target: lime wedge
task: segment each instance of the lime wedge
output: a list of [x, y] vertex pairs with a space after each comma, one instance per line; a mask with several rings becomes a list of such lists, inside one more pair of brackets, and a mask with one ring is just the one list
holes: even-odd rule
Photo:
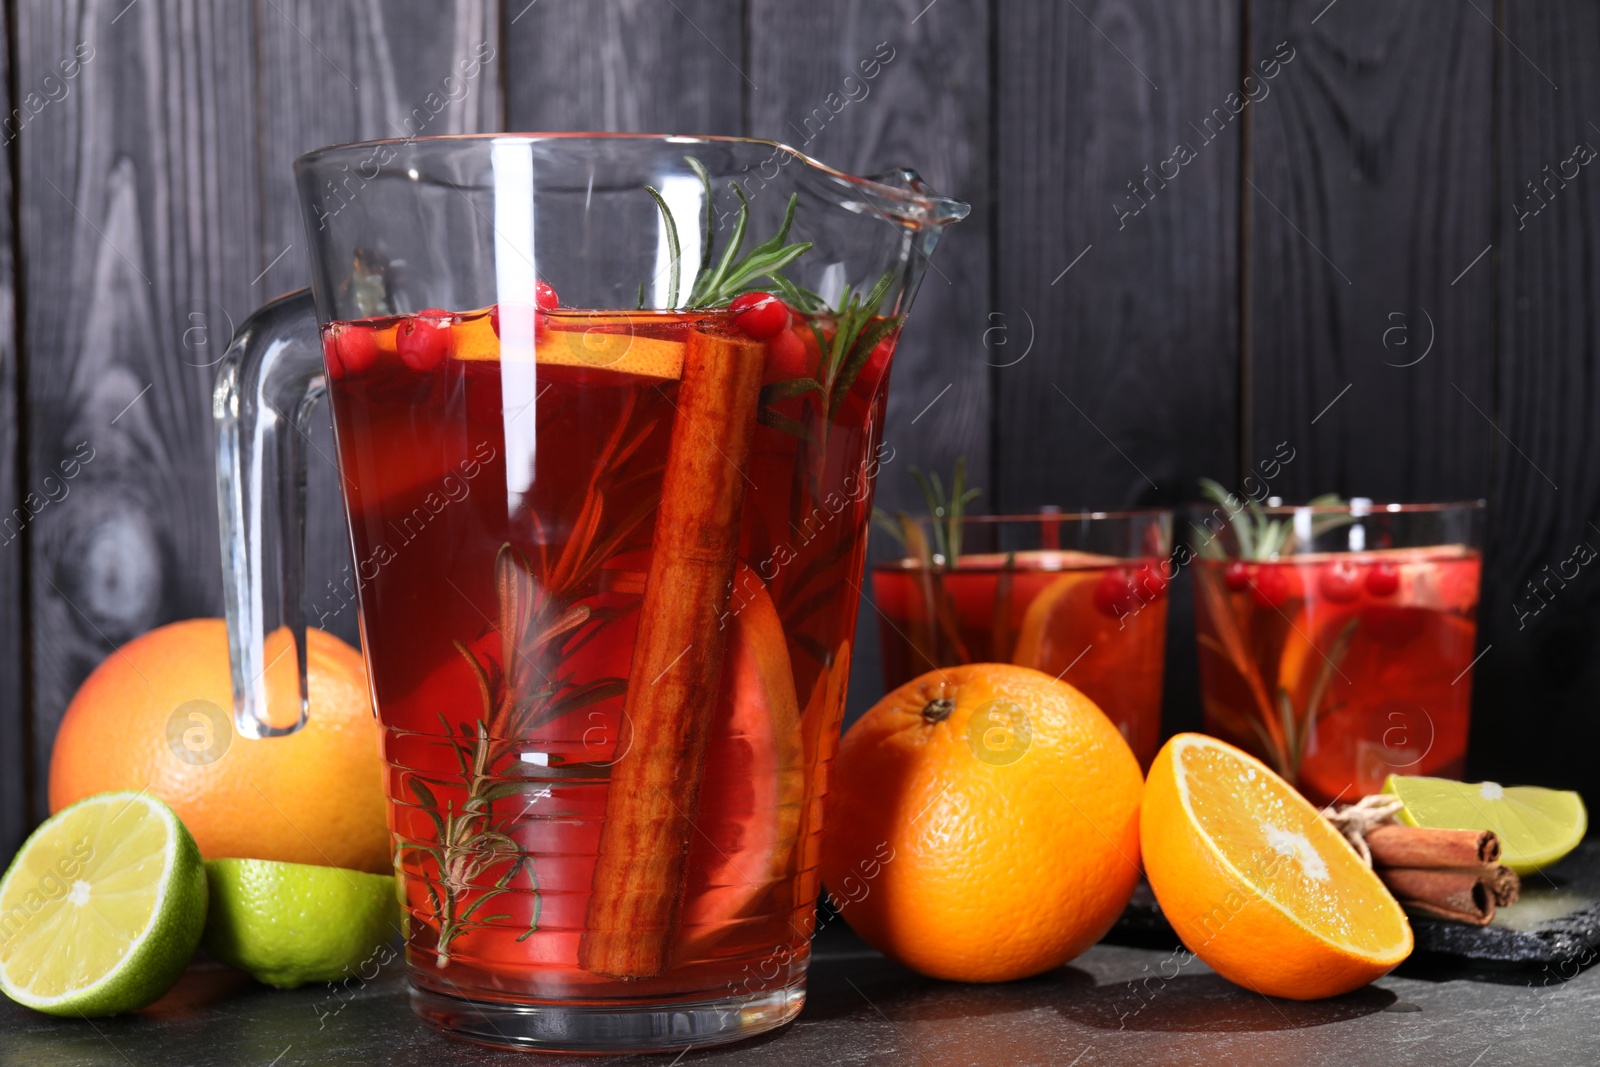
[[210, 911], [203, 944], [211, 955], [248, 973], [266, 985], [291, 989], [308, 983], [340, 980], [366, 969], [375, 970], [396, 956], [386, 946], [400, 927], [395, 877], [339, 868], [249, 859], [221, 859], [206, 862], [210, 895]]
[[1382, 792], [1398, 796], [1404, 804], [1398, 818], [1409, 825], [1440, 829], [1493, 830], [1501, 840], [1502, 862], [1520, 874], [1530, 874], [1563, 858], [1581, 843], [1587, 828], [1587, 813], [1579, 793], [1528, 786], [1504, 787], [1494, 782], [1466, 783], [1446, 779], [1390, 775]]
[[42, 824], [25, 842], [0, 883], [0, 991], [19, 1003], [45, 1013], [67, 1016], [102, 1016], [137, 1010], [156, 1000], [174, 984], [194, 952], [204, 926], [207, 904], [205, 873], [197, 846], [175, 813], [161, 801], [142, 793], [115, 792], [94, 795], [66, 808]]

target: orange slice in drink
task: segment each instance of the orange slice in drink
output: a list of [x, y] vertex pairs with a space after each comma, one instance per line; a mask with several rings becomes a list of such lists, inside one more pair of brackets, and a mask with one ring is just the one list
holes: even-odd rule
[[[785, 895], [768, 892], [789, 877], [802, 819], [805, 784], [800, 710], [785, 635], [773, 601], [756, 573], [740, 561], [734, 575], [720, 696], [705, 757], [705, 768], [689, 860], [679, 959], [686, 962], [738, 924], [761, 924], [792, 903]], [[649, 549], [612, 557], [601, 570], [601, 586], [615, 595], [642, 596], [650, 562]], [[637, 629], [637, 611], [618, 619], [601, 641], [629, 656]], [[606, 673], [626, 678], [627, 661], [617, 662]]]
[[[537, 363], [613, 371], [660, 379], [681, 379], [686, 345], [684, 341], [659, 338], [642, 333], [635, 319], [624, 313], [596, 312], [571, 321], [552, 322], [538, 333], [535, 343]], [[501, 340], [487, 314], [457, 322], [452, 329], [453, 355], [457, 360], [478, 361], [501, 359]]]
[[1030, 604], [1024, 617], [1012, 657], [1012, 663], [1037, 669], [1058, 677], [1081, 655], [1092, 640], [1085, 632], [1095, 628], [1093, 594], [1101, 575], [1096, 571], [1071, 571], [1063, 574], [1043, 590]]
[[1245, 987], [1273, 996], [1307, 1000], [1346, 993], [1386, 974], [1411, 954], [1414, 940], [1404, 912], [1372, 871], [1365, 867], [1343, 838], [1287, 783], [1258, 760], [1224, 742], [1199, 734], [1178, 734], [1161, 749], [1149, 772], [1141, 812], [1141, 847], [1147, 877], [1163, 911], [1186, 946], [1221, 975]]
[[739, 922], [761, 923], [792, 904], [786, 893], [767, 894], [789, 876], [804, 806], [804, 776], [800, 711], [784, 632], [773, 602], [756, 574], [741, 562], [735, 576], [734, 620], [725, 651], [721, 697], [707, 750], [694, 840], [690, 846], [683, 924], [685, 940], [679, 954], [685, 962]]

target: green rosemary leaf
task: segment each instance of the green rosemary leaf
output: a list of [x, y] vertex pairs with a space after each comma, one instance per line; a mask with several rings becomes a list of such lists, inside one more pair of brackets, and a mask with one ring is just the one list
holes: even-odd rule
[[498, 782], [484, 790], [480, 795], [481, 799], [488, 803], [514, 796], [536, 793], [549, 787], [544, 783], [532, 780], [522, 780], [518, 780]]
[[674, 308], [678, 307], [678, 296], [681, 277], [680, 246], [677, 228], [670, 208], [660, 193], [654, 188], [647, 185], [646, 190], [654, 200], [662, 217], [668, 244], [669, 264], [669, 282], [667, 307]]
[[812, 442], [812, 435], [806, 426], [794, 419], [774, 411], [769, 408], [761, 408], [758, 412], [757, 421], [761, 424], [799, 438], [808, 442]]
[[[1332, 531], [1355, 522], [1356, 517], [1347, 511], [1316, 515], [1312, 519], [1311, 530], [1313, 539]], [[1330, 493], [1316, 496], [1309, 502], [1312, 507], [1328, 507], [1343, 506], [1346, 502], [1337, 494]]]
[[626, 691], [626, 680], [613, 678], [600, 680], [575, 688], [549, 703], [542, 713], [531, 721], [529, 729], [545, 725], [561, 717], [596, 703], [622, 696]]
[[[432, 857], [440, 871], [444, 869], [445, 863], [442, 853], [437, 849], [427, 846], [412, 844], [401, 844], [397, 850], [396, 856], [405, 851], [415, 851], [422, 852]], [[424, 877], [422, 881], [428, 892], [435, 915], [442, 918], [447, 915], [445, 905], [432, 881]]]
[[814, 391], [820, 392], [822, 388], [820, 383], [810, 378], [794, 378], [769, 383], [761, 388], [759, 400], [762, 407]]
[[533, 893], [533, 907], [528, 930], [517, 939], [519, 943], [525, 940], [537, 931], [540, 918], [542, 914], [542, 895], [539, 891], [540, 885], [536, 871], [529, 863], [526, 872], [530, 888]]
[[711, 179], [708, 171], [696, 157], [684, 156], [684, 160], [700, 180], [702, 186], [704, 207], [702, 225], [702, 245], [696, 283], [709, 267], [713, 244], [713, 192]]
[[819, 328], [813, 326], [826, 358], [827, 373], [825, 377], [831, 397], [844, 357], [847, 353], [857, 331], [853, 323], [857, 310], [855, 293], [847, 285], [841, 296], [835, 331], [831, 342], [823, 341], [823, 335]]
[[876, 310], [886, 295], [894, 280], [892, 272], [886, 271], [878, 280], [862, 302], [862, 307], [868, 310], [869, 316], [876, 314]]
[[397, 852], [415, 851], [429, 855], [437, 861], [442, 862], [442, 855], [439, 849], [433, 846], [419, 843], [402, 842], [397, 847]]
[[[458, 919], [458, 923], [465, 924], [471, 921], [474, 914], [487, 903], [507, 891], [503, 889], [491, 888], [483, 889], [478, 897], [474, 902], [464, 909]], [[484, 922], [489, 920], [480, 920]]]
[[447, 736], [453, 738], [448, 746], [456, 757], [461, 775], [465, 778], [471, 773], [462, 746], [453, 742], [455, 731], [443, 713], [439, 712], [437, 716], [443, 727]]
[[587, 606], [579, 605], [567, 610], [534, 638], [534, 646], [542, 646], [556, 637], [584, 624], [589, 618], [590, 610]]
[[834, 397], [841, 398], [848, 394], [870, 354], [880, 341], [901, 326], [903, 319], [898, 317], [875, 320], [858, 335], [834, 388]]
[[788, 246], [772, 253], [748, 257], [724, 278], [720, 288], [728, 294], [726, 299], [731, 299], [731, 295], [758, 278], [775, 276], [783, 268], [813, 247], [809, 241]]
[[927, 475], [914, 465], [910, 470], [912, 476], [918, 483], [928, 507], [934, 540], [933, 553], [939, 560], [948, 561], [948, 547], [946, 539], [946, 529], [942, 521], [945, 516], [945, 500], [943, 486], [937, 472]]
[[[827, 354], [830, 350], [830, 344], [824, 332], [816, 321], [812, 320], [807, 323], [818, 345], [819, 353]], [[823, 380], [827, 383], [831, 383], [833, 379], [833, 369], [830, 362]]]
[[797, 194], [792, 193], [786, 205], [785, 214], [779, 229], [771, 238], [752, 249], [751, 257], [769, 254], [782, 248], [793, 222], [797, 205]]
[[1251, 516], [1244, 512], [1238, 512], [1233, 516], [1232, 524], [1239, 546], [1239, 556], [1243, 559], [1257, 559], [1255, 532], [1253, 521]]
[[949, 566], [954, 567], [959, 559], [963, 532], [962, 515], [965, 506], [977, 491], [967, 489], [965, 485], [965, 461], [963, 456], [957, 459], [953, 474], [951, 495], [948, 505], [946, 542], [949, 547], [947, 562]]
[[506, 854], [515, 855], [520, 851], [514, 840], [507, 835], [498, 831], [483, 830], [468, 840], [468, 848], [490, 856], [498, 856]]
[[797, 285], [781, 274], [771, 276], [772, 288], [790, 305], [805, 314], [812, 314], [824, 307], [824, 302], [820, 296]]
[[716, 297], [722, 287], [722, 280], [733, 265], [743, 242], [748, 223], [748, 201], [741, 187], [735, 182], [729, 182], [740, 202], [740, 207], [735, 219], [732, 236], [717, 265], [710, 273], [699, 278], [700, 288], [690, 294], [689, 307], [707, 306], [716, 302]]
[[428, 808], [437, 809], [438, 802], [431, 790], [420, 780], [414, 777], [407, 777], [407, 784], [420, 803]]
[[897, 518], [881, 508], [874, 506], [872, 513], [872, 521], [873, 525], [883, 530], [905, 548], [909, 547], [902, 527], [903, 515]]

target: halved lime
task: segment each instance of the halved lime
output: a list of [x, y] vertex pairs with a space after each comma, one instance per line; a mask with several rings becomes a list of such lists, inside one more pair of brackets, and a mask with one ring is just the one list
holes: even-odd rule
[[395, 877], [339, 868], [251, 859], [218, 859], [206, 862], [211, 900], [204, 941], [208, 953], [253, 975], [258, 981], [280, 988], [292, 988], [311, 982], [342, 980], [366, 970], [375, 971], [396, 954], [386, 952], [389, 941], [400, 928]]
[[196, 844], [175, 813], [161, 801], [142, 793], [114, 792], [91, 796], [55, 814], [27, 839], [0, 883], [0, 991], [21, 1004], [57, 1016], [102, 1016], [137, 1010], [159, 998], [174, 984], [195, 951], [205, 923], [207, 900], [204, 868]]
[[1438, 829], [1492, 830], [1501, 839], [1502, 862], [1520, 874], [1530, 874], [1563, 858], [1581, 843], [1587, 828], [1587, 813], [1579, 793], [1529, 786], [1505, 787], [1493, 782], [1467, 783], [1438, 778], [1390, 775], [1382, 791], [1399, 797], [1405, 806], [1398, 815], [1405, 824]]

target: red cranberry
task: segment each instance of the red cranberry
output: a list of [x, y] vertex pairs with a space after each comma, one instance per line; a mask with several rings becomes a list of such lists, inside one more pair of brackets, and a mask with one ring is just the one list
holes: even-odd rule
[[1158, 599], [1166, 594], [1170, 583], [1160, 564], [1145, 563], [1133, 572], [1132, 586], [1141, 601], [1146, 602]]
[[1382, 562], [1368, 569], [1365, 583], [1368, 593], [1375, 597], [1386, 597], [1392, 595], [1398, 590], [1400, 582], [1399, 570], [1393, 563]]
[[1360, 594], [1362, 578], [1362, 569], [1352, 559], [1339, 559], [1324, 566], [1318, 574], [1318, 588], [1322, 596], [1329, 601], [1337, 603], [1348, 603], [1354, 601]]
[[425, 309], [402, 321], [397, 328], [396, 344], [399, 355], [408, 367], [417, 372], [429, 371], [440, 365], [448, 353], [451, 343], [451, 322], [448, 314], [438, 309]]
[[536, 281], [536, 306], [542, 310], [554, 310], [560, 306], [559, 298], [555, 289], [545, 281]]
[[337, 324], [334, 328], [335, 346], [344, 370], [353, 375], [363, 373], [374, 365], [378, 357], [378, 346], [374, 330], [370, 327], [348, 324]]
[[1288, 599], [1291, 591], [1289, 580], [1282, 565], [1266, 565], [1258, 568], [1250, 583], [1251, 595], [1256, 602], [1264, 607], [1277, 608]]
[[1129, 570], [1119, 567], [1107, 571], [1096, 585], [1093, 596], [1094, 605], [1102, 614], [1119, 619], [1129, 614], [1134, 608], [1137, 601], [1131, 584]]
[[491, 307], [489, 315], [491, 326], [496, 337], [500, 336], [499, 308], [497, 303]]
[[323, 334], [323, 351], [326, 369], [330, 379], [336, 380], [344, 377], [344, 370], [338, 355], [336, 341], [332, 327]]
[[1223, 570], [1223, 576], [1225, 584], [1231, 591], [1239, 592], [1249, 588], [1254, 569], [1243, 562], [1235, 560], [1228, 563]]
[[765, 378], [769, 382], [787, 380], [806, 377], [809, 373], [807, 346], [793, 330], [782, 330], [769, 342]]
[[898, 333], [892, 333], [878, 342], [866, 359], [851, 390], [869, 397], [875, 393], [882, 382], [893, 354]]
[[771, 340], [787, 329], [790, 319], [790, 310], [782, 300], [768, 293], [750, 292], [735, 297], [729, 305], [735, 325], [748, 337], [755, 340]]

